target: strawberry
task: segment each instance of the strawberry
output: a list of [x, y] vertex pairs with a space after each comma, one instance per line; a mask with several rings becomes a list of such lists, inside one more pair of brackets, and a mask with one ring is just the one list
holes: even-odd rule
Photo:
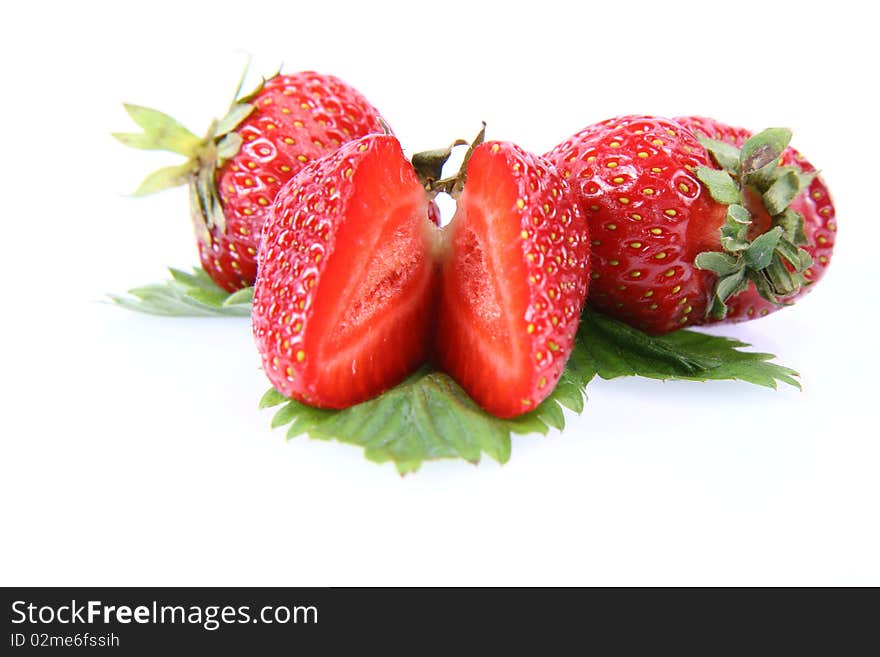
[[[803, 248], [812, 257], [812, 265], [803, 272], [803, 276], [810, 284], [802, 287], [799, 291], [784, 300], [789, 303], [812, 289], [812, 285], [822, 278], [830, 261], [835, 242], [836, 224], [835, 209], [828, 189], [821, 177], [815, 176], [806, 191], [799, 194], [790, 202], [789, 207], [801, 215], [807, 244]], [[744, 128], [728, 126], [712, 119], [704, 117], [678, 117], [673, 119], [699, 136], [723, 142], [741, 148], [753, 134]], [[728, 299], [728, 320], [734, 321], [766, 315], [783, 307], [762, 297], [755, 286], [751, 284], [748, 289]], [[781, 163], [786, 166], [795, 166], [805, 173], [815, 172], [816, 168], [795, 149], [788, 147], [782, 153]]]
[[[264, 230], [253, 307], [254, 333], [267, 375], [279, 392], [314, 406], [339, 409], [369, 399], [402, 380], [431, 356], [487, 411], [507, 418], [531, 410], [552, 391], [571, 349], [586, 291], [589, 250], [586, 225], [567, 185], [549, 163], [510, 144], [494, 142], [472, 147], [458, 177], [436, 181], [406, 161], [396, 138], [374, 134], [346, 144], [335, 153], [309, 165], [280, 189]], [[454, 219], [441, 229], [432, 220], [431, 195], [442, 188], [461, 198]]]
[[454, 377], [485, 410], [499, 417], [512, 417], [535, 408], [553, 389], [570, 354], [587, 290], [589, 270], [589, 241], [587, 225], [567, 184], [550, 163], [509, 143], [491, 142], [477, 147], [466, 166], [466, 182], [450, 225], [443, 260], [435, 359], [439, 367]]
[[834, 213], [827, 190], [810, 165], [788, 147], [790, 131], [773, 128], [754, 136], [707, 119], [671, 120], [647, 116], [623, 116], [591, 126], [554, 148], [547, 156], [573, 184], [591, 229], [593, 260], [591, 304], [599, 310], [651, 333], [665, 333], [687, 325], [750, 319], [792, 302], [822, 275], [833, 245]]
[[254, 92], [234, 101], [226, 117], [212, 123], [205, 137], [200, 139], [170, 117], [156, 110], [130, 105], [125, 108], [145, 132], [113, 135], [124, 144], [138, 148], [168, 150], [188, 157], [184, 164], [159, 170], [145, 180], [134, 195], [141, 195], [184, 184], [190, 186], [191, 214], [203, 268], [220, 287], [230, 292], [253, 284], [256, 276], [256, 256], [262, 227], [279, 188], [309, 162], [335, 150], [343, 143], [368, 134], [385, 132], [384, 123], [376, 109], [355, 89], [335, 77], [312, 72], [302, 72], [291, 75], [277, 75], [263, 82]]
[[436, 268], [430, 252], [435, 228], [428, 218], [428, 197], [394, 136], [368, 136], [345, 144], [334, 153], [310, 164], [280, 189], [263, 233], [252, 313], [254, 334], [267, 376], [281, 393], [309, 404], [329, 408], [343, 408], [368, 399], [403, 379], [427, 358], [430, 346]]

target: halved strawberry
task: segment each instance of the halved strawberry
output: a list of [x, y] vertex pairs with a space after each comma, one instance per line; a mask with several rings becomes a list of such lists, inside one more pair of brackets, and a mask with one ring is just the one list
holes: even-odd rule
[[[553, 390], [571, 350], [587, 288], [589, 248], [586, 223], [565, 181], [549, 163], [508, 143], [488, 143], [469, 150], [465, 171], [452, 179], [436, 180], [449, 149], [432, 153], [435, 166], [417, 158], [422, 183], [394, 137], [370, 135], [343, 146], [336, 153], [309, 165], [280, 190], [263, 232], [253, 310], [254, 331], [267, 375], [279, 392], [318, 407], [341, 408], [363, 401], [396, 384], [427, 360], [433, 344], [438, 366], [450, 374], [488, 412], [508, 418], [532, 410]], [[436, 226], [436, 208], [428, 199], [441, 188], [460, 198], [455, 217], [446, 229]]]
[[499, 417], [512, 417], [531, 410], [553, 390], [571, 351], [589, 280], [589, 242], [586, 224], [564, 178], [547, 161], [508, 143], [488, 142], [476, 148], [467, 163], [466, 180], [455, 215], [448, 228], [443, 262], [435, 358], [439, 367], [454, 377], [485, 410]]
[[398, 383], [427, 359], [431, 342], [436, 269], [431, 253], [432, 240], [438, 229], [428, 220], [428, 197], [395, 137], [373, 134], [344, 145], [335, 153], [308, 165], [279, 191], [263, 234], [253, 308], [254, 332], [267, 375], [278, 390], [286, 395], [319, 407], [341, 408], [363, 401]]

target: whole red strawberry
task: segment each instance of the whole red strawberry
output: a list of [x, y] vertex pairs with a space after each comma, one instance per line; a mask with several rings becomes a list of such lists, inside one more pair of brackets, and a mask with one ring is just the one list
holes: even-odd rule
[[142, 195], [185, 184], [189, 186], [191, 198], [191, 214], [203, 267], [218, 285], [230, 292], [253, 284], [256, 277], [256, 256], [262, 227], [279, 188], [309, 162], [335, 150], [342, 144], [365, 135], [385, 131], [384, 124], [378, 112], [360, 93], [336, 77], [312, 72], [301, 72], [290, 75], [277, 75], [263, 82], [257, 90], [234, 101], [226, 117], [212, 123], [205, 137], [200, 139], [170, 117], [158, 111], [126, 104], [128, 113], [144, 129], [143, 133], [113, 135], [127, 145], [139, 148], [168, 150], [188, 157], [184, 164], [159, 170], [145, 180], [135, 194]]
[[373, 135], [348, 143], [333, 154], [309, 165], [280, 190], [265, 228], [253, 306], [254, 335], [269, 379], [281, 393], [319, 407], [342, 408], [370, 398], [393, 386], [428, 360], [431, 354], [486, 411], [506, 418], [531, 410], [552, 391], [571, 349], [586, 291], [589, 250], [586, 225], [566, 183], [550, 164], [509, 144], [494, 142], [473, 147], [461, 176], [438, 183], [461, 199], [450, 226], [440, 228], [431, 221], [430, 196], [393, 136]]
[[833, 246], [834, 212], [825, 186], [815, 175], [813, 167], [788, 147], [790, 131], [773, 128], [754, 136], [707, 119], [672, 120], [647, 116], [624, 116], [593, 125], [556, 147], [546, 156], [561, 170], [577, 192], [591, 229], [593, 261], [591, 304], [599, 310], [649, 332], [662, 334], [685, 326], [717, 321], [739, 321], [762, 315], [793, 301], [823, 274]]

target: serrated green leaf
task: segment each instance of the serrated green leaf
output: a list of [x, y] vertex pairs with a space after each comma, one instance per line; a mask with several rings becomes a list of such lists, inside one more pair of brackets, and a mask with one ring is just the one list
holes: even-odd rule
[[660, 379], [676, 379], [702, 381], [715, 380], [739, 380], [775, 388], [777, 380], [800, 388], [795, 378], [798, 374], [794, 370], [769, 362], [773, 355], [741, 351], [747, 344], [728, 338], [710, 335], [690, 330], [681, 330], [661, 336], [640, 335], [639, 348], [626, 349], [631, 333], [635, 329], [594, 312], [588, 312], [584, 317], [578, 339], [596, 360], [597, 374], [605, 380], [625, 376], [637, 376]]
[[317, 439], [333, 440], [362, 447], [368, 459], [380, 463], [392, 461], [401, 474], [416, 471], [424, 461], [445, 458], [459, 458], [476, 464], [484, 453], [502, 464], [510, 458], [511, 434], [546, 434], [551, 426], [562, 430], [565, 420], [562, 406], [579, 412], [583, 409], [584, 389], [597, 374], [604, 379], [635, 375], [656, 379], [678, 379], [699, 381], [733, 379], [774, 388], [780, 381], [800, 388], [793, 370], [768, 362], [773, 356], [741, 351], [746, 343], [690, 331], [680, 331], [662, 336], [649, 336], [625, 324], [588, 310], [584, 315], [571, 356], [555, 390], [536, 410], [506, 421], [492, 416], [478, 407], [455, 381], [445, 374], [425, 368], [378, 398], [338, 411], [316, 409], [287, 399], [272, 389], [263, 396], [261, 408], [287, 403], [273, 416], [272, 427], [288, 425], [288, 438], [306, 433]]
[[117, 133], [113, 135], [123, 143], [137, 148], [155, 150], [165, 150], [177, 153], [190, 158], [195, 156], [202, 143], [201, 139], [196, 136], [176, 120], [164, 113], [150, 108], [129, 104], [124, 104], [125, 109], [131, 118], [144, 130], [143, 136], [137, 140], [133, 134]]
[[736, 183], [727, 172], [717, 170], [704, 166], [699, 166], [696, 172], [698, 178], [707, 188], [713, 199], [720, 203], [727, 205], [736, 204], [740, 204], [742, 200], [740, 192]]
[[191, 274], [174, 268], [170, 269], [171, 280], [161, 284], [140, 287], [129, 290], [126, 296], [116, 295], [109, 295], [113, 302], [127, 309], [149, 314], [197, 317], [226, 316], [249, 317], [253, 288], [246, 288], [234, 293], [228, 293], [214, 283], [203, 269], [195, 268]]
[[740, 163], [740, 150], [733, 145], [728, 143], [708, 138], [702, 135], [697, 135], [697, 139], [711, 155], [717, 164], [729, 173], [738, 174]]
[[782, 228], [776, 227], [761, 235], [754, 239], [748, 248], [743, 253], [743, 258], [747, 266], [755, 270], [760, 270], [765, 268], [769, 265], [776, 247], [780, 240], [783, 234]]
[[254, 287], [247, 287], [228, 295], [226, 299], [222, 301], [222, 306], [250, 305], [252, 302], [254, 294]]
[[259, 408], [263, 409], [277, 406], [289, 400], [282, 394], [273, 388], [270, 388], [262, 397], [259, 403]]
[[133, 194], [133, 196], [140, 197], [168, 189], [174, 187], [188, 184], [193, 170], [193, 164], [188, 162], [182, 165], [171, 166], [158, 169], [145, 178]]

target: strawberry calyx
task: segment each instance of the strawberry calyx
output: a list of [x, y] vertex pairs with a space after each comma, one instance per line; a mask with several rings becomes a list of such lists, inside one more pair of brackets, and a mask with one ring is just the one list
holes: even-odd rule
[[[438, 193], [446, 193], [456, 199], [460, 196], [465, 184], [467, 165], [474, 151], [485, 139], [486, 124], [483, 120], [481, 129], [472, 142], [461, 139], [457, 139], [446, 148], [429, 150], [414, 154], [411, 160], [412, 164], [430, 199], [434, 198]], [[442, 178], [442, 171], [453, 150], [457, 147], [467, 145], [469, 146], [458, 172], [454, 175], [446, 178]]]
[[[697, 255], [693, 264], [699, 269], [713, 272], [718, 278], [706, 314], [720, 320], [727, 316], [727, 299], [748, 289], [750, 281], [762, 297], [777, 305], [786, 305], [785, 299], [796, 293], [809, 283], [804, 274], [812, 263], [812, 257], [801, 247], [808, 244], [804, 229], [804, 218], [789, 205], [812, 181], [816, 173], [807, 174], [792, 166], [780, 166], [780, 160], [791, 139], [791, 131], [784, 128], [771, 128], [750, 137], [740, 149], [727, 143], [701, 136], [697, 137], [721, 169], [704, 166], [697, 167], [695, 173], [715, 201], [728, 207], [725, 219], [720, 229], [721, 251], [706, 251]], [[769, 229], [753, 237], [757, 215], [763, 209], [770, 218]]]
[[240, 79], [228, 111], [221, 119], [213, 119], [204, 137], [199, 138], [175, 119], [158, 110], [124, 103], [125, 110], [143, 131], [138, 133], [112, 133], [115, 138], [126, 146], [146, 150], [162, 150], [180, 154], [188, 159], [182, 164], [161, 168], [148, 175], [132, 195], [143, 196], [186, 184], [189, 188], [191, 217], [199, 239], [210, 244], [210, 231], [215, 227], [225, 233], [226, 222], [215, 181], [217, 169], [237, 154], [242, 144], [242, 138], [235, 130], [256, 108], [251, 102], [260, 92], [267, 81], [279, 73], [263, 79], [256, 88], [242, 97], [241, 90], [247, 67]]

